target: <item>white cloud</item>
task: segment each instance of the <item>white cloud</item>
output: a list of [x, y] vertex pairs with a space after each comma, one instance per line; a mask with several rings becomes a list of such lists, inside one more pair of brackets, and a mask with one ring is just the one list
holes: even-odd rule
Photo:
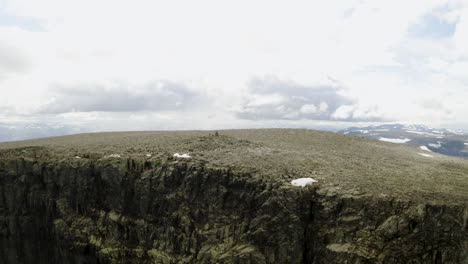
[[[331, 120], [354, 121], [363, 120], [372, 121], [381, 120], [381, 115], [377, 110], [376, 106], [372, 109], [365, 109], [359, 106], [358, 102], [346, 96], [342, 95], [342, 88], [336, 86], [332, 83], [325, 83], [308, 86], [291, 81], [282, 80], [272, 76], [261, 78], [254, 78], [248, 82], [248, 93], [243, 104], [236, 112], [238, 117], [242, 119], [253, 120], [269, 120], [273, 119], [296, 120], [300, 119], [317, 120]], [[259, 100], [259, 98], [264, 98], [264, 100]]]
[[319, 108], [320, 112], [326, 112], [328, 109], [328, 104], [325, 102], [321, 102]]
[[337, 119], [347, 119], [352, 117], [352, 113], [354, 112], [355, 108], [355, 106], [351, 105], [341, 105], [331, 116], [332, 118]]
[[131, 112], [154, 111], [182, 110], [194, 107], [206, 101], [206, 98], [201, 98], [201, 94], [196, 91], [192, 91], [183, 84], [165, 81], [152, 81], [144, 84], [132, 84], [124, 82], [102, 83], [78, 83], [72, 86], [54, 85], [54, 89], [51, 90], [52, 98], [39, 107], [38, 111], [42, 113], [52, 113], [87, 112]]
[[304, 114], [313, 114], [317, 113], [317, 107], [313, 104], [305, 104], [300, 108], [300, 112]]
[[455, 33], [453, 38], [458, 55], [463, 56], [468, 56], [468, 34], [465, 32], [468, 32], [468, 7], [465, 7], [462, 12], [464, 12], [460, 15], [460, 19], [457, 24]]
[[[38, 111], [58, 100], [73, 101], [74, 95], [58, 96], [54, 90], [57, 84], [66, 87], [74, 87], [84, 93], [97, 93], [96, 86], [83, 84], [99, 84], [109, 90], [107, 94], [117, 94], [123, 88], [108, 84], [125, 83], [130, 99], [145, 94], [141, 85], [157, 79], [182, 84], [188, 89], [206, 97], [204, 103], [192, 108], [189, 114], [184, 108], [151, 107], [161, 127], [184, 128], [190, 123], [181, 124], [173, 119], [190, 117], [207, 123], [206, 127], [227, 126], [228, 120], [233, 124], [252, 124], [247, 120], [238, 120], [238, 112], [259, 114], [259, 108], [272, 119], [307, 120], [314, 115], [327, 114], [338, 120], [377, 120], [387, 116], [397, 120], [442, 123], [468, 119], [466, 58], [468, 54], [468, 10], [466, 1], [442, 0], [392, 1], [254, 1], [237, 1], [228, 3], [211, 0], [191, 1], [121, 1], [6, 0], [2, 2], [6, 12], [12, 15], [37, 18], [43, 23], [41, 32], [33, 32], [17, 27], [0, 25], [0, 86], [2, 90], [0, 116], [12, 120], [28, 118], [37, 120], [61, 118], [70, 122], [75, 118], [109, 120], [108, 125], [117, 129], [121, 127], [111, 122], [123, 118], [121, 114], [63, 113], [83, 106], [71, 106], [70, 101], [62, 111]], [[440, 39], [414, 39], [407, 33], [412, 24], [421, 23], [428, 13], [456, 25], [455, 35]], [[298, 84], [299, 88], [279, 92], [260, 93], [249, 88], [249, 81], [257, 76], [272, 76]], [[326, 100], [314, 98], [308, 89], [321, 86], [340, 88], [338, 95], [350, 101], [336, 105]], [[423, 101], [435, 99], [442, 102], [443, 110], [424, 107]], [[133, 119], [156, 118], [147, 113], [129, 113]], [[108, 111], [113, 109], [95, 106], [94, 110]], [[173, 96], [165, 101], [178, 100]]]

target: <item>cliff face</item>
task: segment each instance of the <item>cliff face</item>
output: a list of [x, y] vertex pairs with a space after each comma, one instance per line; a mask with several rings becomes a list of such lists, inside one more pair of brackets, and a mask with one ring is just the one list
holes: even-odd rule
[[57, 160], [30, 157], [0, 160], [0, 263], [223, 263], [453, 263], [468, 263], [468, 209], [463, 205], [435, 205], [396, 200], [386, 197], [371, 197], [359, 192], [342, 192], [339, 187], [325, 187], [318, 185], [304, 188], [294, 187], [282, 181], [267, 180], [256, 176], [254, 171], [239, 171], [212, 167], [201, 162], [169, 159], [126, 159], [122, 158]]

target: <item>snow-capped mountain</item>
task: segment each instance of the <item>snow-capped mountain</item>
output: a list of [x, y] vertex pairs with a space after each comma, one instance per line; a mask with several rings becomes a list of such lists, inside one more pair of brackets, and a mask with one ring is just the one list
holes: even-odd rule
[[352, 127], [338, 131], [340, 133], [369, 138], [374, 138], [383, 141], [399, 144], [406, 144], [416, 146], [425, 151], [430, 151], [453, 156], [457, 156], [468, 157], [468, 132], [459, 130], [440, 128], [433, 128], [423, 125], [386, 124], [384, 125], [379, 125], [363, 127]]

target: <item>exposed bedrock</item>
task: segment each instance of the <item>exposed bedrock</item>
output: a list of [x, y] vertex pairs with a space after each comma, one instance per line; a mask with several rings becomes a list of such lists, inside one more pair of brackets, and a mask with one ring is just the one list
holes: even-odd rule
[[382, 197], [377, 198], [358, 193], [342, 193], [339, 188], [322, 187], [318, 184], [304, 188], [291, 186], [288, 181], [256, 176], [254, 172], [214, 168], [198, 162], [176, 160], [152, 161], [113, 158], [96, 160], [90, 159], [51, 161], [18, 158], [0, 161], [0, 263], [238, 263], [468, 263], [468, 210], [465, 205], [440, 205], [415, 203]]

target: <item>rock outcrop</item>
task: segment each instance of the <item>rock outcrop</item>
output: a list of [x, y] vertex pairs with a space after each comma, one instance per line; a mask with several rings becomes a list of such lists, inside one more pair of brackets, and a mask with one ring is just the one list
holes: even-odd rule
[[468, 263], [468, 208], [463, 204], [434, 204], [401, 200], [390, 197], [375, 197], [357, 191], [343, 191], [338, 187], [322, 186], [318, 183], [303, 188], [290, 185], [288, 181], [271, 178], [257, 177], [255, 171], [218, 167], [201, 161], [174, 159], [170, 157], [126, 158], [98, 158], [91, 156], [73, 159], [60, 159], [49, 156], [46, 150], [37, 149], [32, 156], [0, 159], [0, 263], [90, 263], [240, 263], [423, 263]]

